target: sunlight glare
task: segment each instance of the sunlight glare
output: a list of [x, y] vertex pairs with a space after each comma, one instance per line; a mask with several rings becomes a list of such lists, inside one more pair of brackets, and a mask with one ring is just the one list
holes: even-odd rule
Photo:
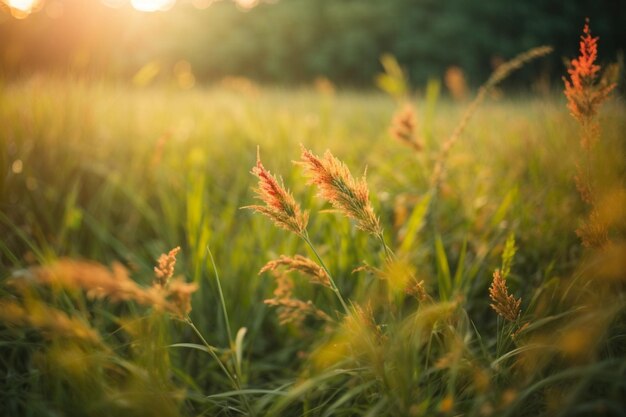
[[253, 8], [258, 5], [258, 0], [235, 0], [235, 2], [241, 9], [248, 10]]
[[41, 5], [41, 0], [1, 0], [8, 7], [10, 12], [12, 16], [18, 19], [23, 19], [27, 17], [32, 13], [39, 9]]
[[39, 2], [39, 0], [9, 0], [5, 2], [9, 7], [25, 13], [29, 13], [35, 9]]
[[177, 0], [131, 0], [132, 7], [137, 10], [147, 12], [166, 11], [173, 7], [176, 1]]

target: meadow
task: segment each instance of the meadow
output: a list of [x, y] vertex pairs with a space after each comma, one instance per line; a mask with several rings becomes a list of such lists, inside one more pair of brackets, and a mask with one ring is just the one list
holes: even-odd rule
[[[580, 145], [581, 127], [568, 111], [562, 91], [539, 94], [488, 94], [443, 161], [440, 150], [462, 118], [471, 100], [454, 101], [435, 84], [401, 101], [381, 92], [307, 87], [284, 89], [243, 83], [183, 90], [170, 85], [134, 86], [111, 82], [40, 76], [0, 85], [0, 223], [1, 239], [0, 414], [9, 416], [158, 415], [392, 416], [451, 415], [624, 415], [626, 394], [625, 243], [626, 107], [616, 92], [604, 103], [596, 118], [601, 128], [594, 150], [585, 154]], [[365, 172], [369, 194], [355, 212], [332, 204], [317, 195], [315, 175], [300, 146], [320, 156], [327, 150], [346, 165], [354, 179], [336, 166], [349, 191]], [[268, 169], [309, 215], [306, 234], [287, 230], [244, 206], [263, 205], [263, 178]], [[609, 245], [585, 247], [575, 232], [585, 224], [588, 210], [573, 180], [581, 160], [593, 175], [602, 217], [609, 226]], [[395, 116], [407, 100], [416, 111], [410, 134], [420, 146], [409, 147], [389, 132]], [[165, 297], [154, 289], [156, 260], [177, 246], [181, 252], [160, 259], [157, 275], [182, 277]], [[368, 228], [358, 211], [367, 209], [368, 200], [379, 225]], [[437, 184], [432, 183], [433, 170], [442, 160], [444, 168]], [[265, 272], [258, 271], [274, 259], [283, 259]], [[496, 269], [506, 284], [494, 285]]]

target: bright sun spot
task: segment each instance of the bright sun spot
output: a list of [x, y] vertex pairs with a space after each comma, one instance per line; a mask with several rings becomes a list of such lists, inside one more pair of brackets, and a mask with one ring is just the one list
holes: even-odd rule
[[165, 11], [169, 9], [175, 5], [176, 0], [131, 0], [132, 6], [137, 10], [147, 12]]
[[130, 4], [131, 3], [135, 9], [144, 12], [155, 12], [168, 10], [172, 8], [176, 2], [176, 0], [131, 0]]
[[9, 0], [4, 2], [10, 7], [25, 13], [30, 13], [38, 4], [40, 0]]
[[[105, 6], [116, 8], [122, 7], [129, 4], [136, 10], [144, 12], [168, 11], [176, 4], [176, 0], [100, 0]], [[13, 16], [17, 18], [24, 18], [36, 11], [44, 4], [44, 0], [0, 0], [0, 3], [5, 3], [9, 8]], [[54, 2], [49, 2], [51, 6], [47, 7], [46, 12], [50, 17], [57, 18], [62, 14], [63, 3], [59, 1]], [[261, 0], [231, 0], [240, 8], [244, 10], [248, 10], [258, 5]], [[199, 9], [207, 9], [215, 0], [186, 0]]]

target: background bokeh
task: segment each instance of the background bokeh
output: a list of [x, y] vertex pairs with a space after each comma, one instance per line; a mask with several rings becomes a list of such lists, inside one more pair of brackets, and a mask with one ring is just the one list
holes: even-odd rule
[[[539, 81], [549, 86], [560, 81], [565, 57], [575, 57], [578, 37], [585, 18], [590, 17], [595, 34], [601, 37], [600, 62], [617, 62], [626, 44], [626, 2], [622, 0], [531, 0], [523, 2], [448, 0], [282, 0], [278, 1], [236, 0], [135, 0], [131, 1], [117, 0], [43, 0], [31, 14], [14, 17], [6, 4], [33, 0], [5, 0], [0, 16], [0, 77], [12, 78], [39, 71], [129, 80], [143, 68], [156, 79], [183, 73], [193, 74], [193, 82], [210, 82], [228, 75], [244, 76], [263, 83], [284, 84], [303, 84], [323, 75], [338, 85], [371, 86], [376, 73], [381, 71], [379, 59], [384, 52], [394, 55], [416, 85], [443, 74], [451, 66], [461, 67], [470, 85], [481, 84], [495, 65], [534, 45], [551, 44], [557, 52], [540, 64], [529, 67], [508, 81], [511, 85]], [[158, 8], [162, 2], [162, 12], [146, 13], [136, 9]]]

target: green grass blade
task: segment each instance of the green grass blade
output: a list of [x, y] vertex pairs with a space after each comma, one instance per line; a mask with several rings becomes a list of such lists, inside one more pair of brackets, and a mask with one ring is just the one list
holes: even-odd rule
[[399, 253], [408, 254], [414, 249], [414, 245], [417, 239], [418, 235], [424, 224], [426, 215], [432, 198], [432, 193], [427, 193], [422, 198], [418, 204], [413, 209], [403, 233], [403, 238], [399, 248]]
[[451, 297], [452, 284], [451, 275], [448, 260], [442, 240], [441, 236], [438, 233], [435, 239], [435, 252], [437, 264], [439, 293], [441, 300], [446, 301]]

